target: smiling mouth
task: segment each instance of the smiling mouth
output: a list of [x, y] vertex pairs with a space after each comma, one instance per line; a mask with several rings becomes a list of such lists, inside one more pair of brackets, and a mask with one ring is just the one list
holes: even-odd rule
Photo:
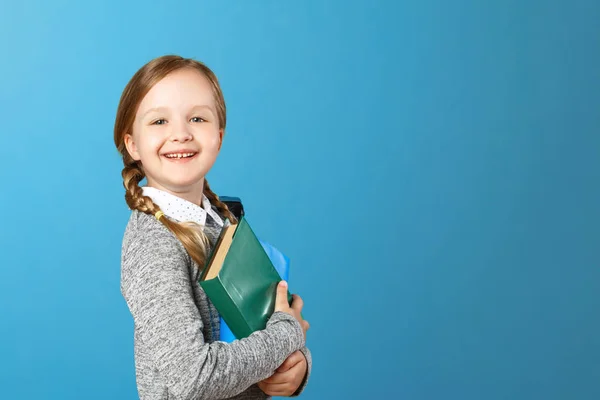
[[169, 153], [163, 154], [163, 156], [169, 159], [185, 159], [193, 157], [197, 154], [199, 154], [196, 152], [186, 152], [182, 153]]

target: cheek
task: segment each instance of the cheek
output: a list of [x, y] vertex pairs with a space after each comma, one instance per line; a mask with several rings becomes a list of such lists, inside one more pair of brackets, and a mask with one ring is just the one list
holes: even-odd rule
[[154, 153], [161, 148], [163, 142], [159, 136], [150, 134], [144, 134], [144, 138], [141, 142], [141, 151], [145, 153]]
[[217, 152], [219, 148], [220, 142], [220, 140], [218, 132], [216, 133], [212, 133], [211, 131], [211, 134], [203, 136], [203, 139], [201, 143], [204, 150], [208, 152]]

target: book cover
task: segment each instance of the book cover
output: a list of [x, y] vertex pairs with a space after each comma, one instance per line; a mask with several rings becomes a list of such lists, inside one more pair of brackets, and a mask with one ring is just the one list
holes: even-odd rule
[[[239, 339], [249, 336], [252, 332], [264, 329], [269, 318], [274, 310], [277, 283], [282, 279], [262, 244], [252, 230], [246, 219], [242, 217], [237, 224], [229, 225], [224, 227], [216, 244], [199, 279], [200, 284], [235, 337]], [[288, 290], [288, 302], [293, 300]]]
[[[289, 281], [289, 271], [290, 261], [288, 257], [270, 244], [259, 239], [260, 242], [263, 248], [269, 257], [275, 268], [283, 280]], [[220, 320], [220, 331], [219, 340], [221, 341], [230, 343], [237, 339], [221, 315]]]

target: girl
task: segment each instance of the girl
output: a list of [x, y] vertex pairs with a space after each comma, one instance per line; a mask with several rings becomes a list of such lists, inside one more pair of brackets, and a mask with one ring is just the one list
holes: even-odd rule
[[[114, 142], [124, 161], [123, 183], [126, 190], [125, 199], [132, 212], [125, 230], [122, 247], [121, 290], [134, 320], [134, 349], [137, 387], [141, 399], [267, 399], [271, 396], [292, 396], [300, 394], [305, 387], [312, 366], [311, 355], [305, 344], [308, 323], [301, 318], [302, 299], [295, 294], [291, 308], [286, 299], [286, 284], [282, 281], [278, 286], [275, 310], [264, 330], [256, 332], [249, 337], [229, 343], [219, 341], [219, 314], [196, 281], [226, 217], [235, 222], [235, 217], [211, 190], [205, 178], [220, 151], [226, 123], [226, 107], [217, 78], [209, 68], [197, 61], [176, 56], [165, 56], [150, 61], [135, 74], [124, 90], [118, 107], [114, 129]], [[145, 188], [138, 185], [144, 177], [148, 180]]]

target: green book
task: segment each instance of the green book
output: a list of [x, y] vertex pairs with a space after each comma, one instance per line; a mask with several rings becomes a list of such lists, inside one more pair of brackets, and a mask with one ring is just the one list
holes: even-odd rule
[[[274, 311], [276, 295], [276, 287], [281, 278], [264, 249], [245, 218], [242, 216], [237, 224], [232, 224], [224, 227], [210, 255], [199, 279], [199, 283], [235, 336], [239, 339], [247, 337], [255, 331], [264, 329], [268, 320]], [[288, 301], [291, 305], [292, 298], [288, 289]]]

